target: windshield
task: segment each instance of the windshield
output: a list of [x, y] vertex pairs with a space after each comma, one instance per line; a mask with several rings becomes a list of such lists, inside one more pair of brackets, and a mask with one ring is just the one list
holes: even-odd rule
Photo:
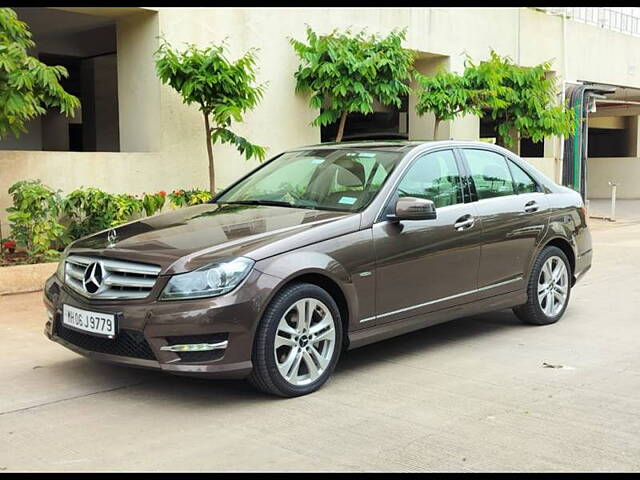
[[239, 203], [280, 205], [289, 207], [347, 211], [357, 211], [369, 204], [402, 156], [399, 152], [348, 148], [350, 149], [324, 149], [289, 152], [282, 155], [258, 170], [218, 198], [216, 203]]

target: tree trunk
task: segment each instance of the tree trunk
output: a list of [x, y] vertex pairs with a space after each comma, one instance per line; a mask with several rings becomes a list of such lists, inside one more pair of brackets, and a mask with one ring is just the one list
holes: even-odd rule
[[215, 193], [215, 175], [213, 155], [212, 151], [211, 138], [211, 130], [209, 122], [208, 114], [204, 113], [205, 128], [208, 159], [209, 171], [210, 191], [213, 196]]
[[437, 136], [439, 125], [441, 121], [440, 119], [436, 118], [435, 120], [433, 136], [433, 140], [437, 140]]
[[499, 135], [497, 135], [496, 143], [501, 146], [509, 150], [517, 155], [521, 154], [520, 153], [520, 136], [518, 131], [514, 129], [511, 129], [508, 136], [511, 140], [511, 146], [507, 145], [505, 138]]
[[344, 113], [343, 111], [341, 116], [338, 130], [335, 141], [337, 142], [341, 142], [343, 137], [346, 120], [347, 116], [347, 112], [345, 111]]

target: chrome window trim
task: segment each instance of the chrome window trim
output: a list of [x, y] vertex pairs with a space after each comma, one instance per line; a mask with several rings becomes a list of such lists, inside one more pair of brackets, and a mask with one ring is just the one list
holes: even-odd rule
[[360, 323], [364, 323], [373, 320], [375, 320], [399, 313], [443, 302], [449, 300], [495, 288], [522, 280], [522, 276], [475, 289], [457, 294], [437, 299], [412, 306], [377, 315], [360, 320]]

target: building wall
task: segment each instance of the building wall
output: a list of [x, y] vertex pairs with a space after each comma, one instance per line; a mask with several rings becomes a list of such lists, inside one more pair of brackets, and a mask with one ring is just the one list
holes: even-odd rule
[[588, 158], [587, 196], [591, 199], [596, 199], [611, 198], [611, 187], [608, 182], [617, 183], [617, 198], [626, 199], [640, 199], [640, 158], [636, 157], [616, 157], [612, 158], [598, 157], [598, 158]]
[[[168, 191], [177, 187], [206, 187], [207, 182], [196, 170], [184, 168], [177, 162], [167, 161], [161, 153], [154, 152], [144, 153], [89, 152], [5, 151], [0, 156], [0, 205], [6, 207], [12, 203], [7, 191], [12, 184], [19, 180], [34, 180], [39, 179], [46, 184], [67, 193], [77, 188], [91, 186], [105, 189], [112, 193], [123, 193], [140, 194], [144, 192], [154, 192], [160, 189]], [[0, 220], [3, 235], [8, 236], [9, 229], [6, 217], [6, 213], [3, 208]]]
[[[560, 18], [530, 9], [514, 8], [344, 8], [307, 9], [303, 8], [181, 8], [99, 9], [70, 7], [65, 10], [113, 17], [116, 21], [119, 128], [120, 153], [11, 151], [0, 152], [0, 221], [6, 225], [7, 187], [23, 178], [39, 178], [52, 186], [66, 191], [82, 185], [94, 185], [109, 191], [138, 193], [149, 190], [207, 186], [207, 161], [203, 120], [196, 107], [183, 105], [178, 95], [156, 79], [153, 55], [162, 34], [173, 46], [181, 47], [187, 41], [202, 46], [227, 39], [231, 58], [236, 58], [249, 48], [258, 48], [258, 82], [267, 84], [264, 98], [256, 109], [246, 115], [244, 123], [233, 126], [237, 133], [267, 147], [269, 157], [291, 147], [320, 142], [320, 129], [309, 124], [317, 113], [310, 109], [306, 96], [294, 94], [295, 82], [293, 77], [298, 61], [289, 43], [288, 36], [304, 40], [306, 23], [319, 32], [351, 27], [385, 34], [395, 28], [408, 27], [406, 46], [418, 51], [423, 59], [420, 68], [429, 71], [441, 66], [456, 71], [463, 70], [466, 51], [476, 62], [488, 58], [490, 47], [524, 65], [532, 65], [549, 59], [559, 81], [566, 69], [568, 81], [582, 80], [640, 87], [640, 69], [630, 68], [640, 63], [640, 39], [627, 35], [571, 21], [566, 21], [567, 59], [562, 48], [563, 23]], [[255, 160], [247, 161], [230, 146], [216, 145], [214, 151], [219, 186], [223, 187], [258, 164]], [[441, 124], [439, 138], [477, 139], [479, 119], [469, 116]], [[559, 179], [559, 141], [548, 138], [543, 159], [527, 159], [554, 179]], [[410, 138], [427, 139], [432, 136], [433, 119], [421, 118], [410, 112], [409, 127]], [[597, 165], [589, 175], [593, 186], [607, 178], [598, 160], [589, 164]]]

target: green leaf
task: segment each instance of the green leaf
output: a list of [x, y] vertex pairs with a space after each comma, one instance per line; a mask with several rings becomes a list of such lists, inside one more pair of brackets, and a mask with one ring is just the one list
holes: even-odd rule
[[296, 82], [296, 92], [310, 94], [309, 103], [311, 108], [318, 110], [325, 106], [312, 121], [312, 125], [326, 125], [336, 121], [343, 112], [372, 113], [375, 99], [385, 105], [400, 105], [403, 96], [408, 94], [410, 90], [408, 86], [413, 70], [414, 52], [403, 48], [402, 43], [406, 35], [406, 30], [395, 30], [385, 37], [367, 34], [363, 31], [353, 33], [348, 30], [341, 32], [335, 30], [327, 34], [319, 35], [307, 26], [307, 43], [294, 39], [288, 39], [301, 62], [294, 74]]
[[80, 104], [79, 100], [65, 91], [58, 81], [68, 76], [66, 69], [60, 66], [48, 66], [28, 54], [28, 49], [34, 46], [28, 26], [17, 18], [16, 12], [9, 8], [0, 8], [0, 140], [10, 135], [18, 136], [27, 131], [26, 126], [27, 122], [43, 114], [50, 108], [58, 108], [64, 115], [73, 116]]

